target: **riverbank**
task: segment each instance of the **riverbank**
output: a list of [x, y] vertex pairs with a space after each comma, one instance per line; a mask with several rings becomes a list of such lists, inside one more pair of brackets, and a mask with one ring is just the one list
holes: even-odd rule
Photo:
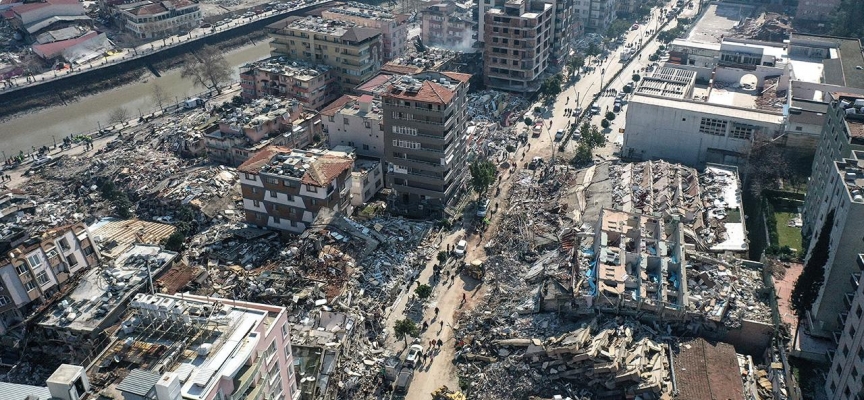
[[[160, 60], [148, 66], [141, 65], [119, 74], [110, 77], [98, 76], [81, 79], [77, 86], [66, 89], [62, 89], [51, 92], [36, 93], [18, 98], [13, 102], [4, 102], [0, 107], [0, 124], [23, 116], [44, 111], [54, 107], [67, 106], [71, 103], [77, 102], [85, 98], [136, 83], [142, 83], [143, 80], [156, 78], [149, 67], [155, 70], [161, 75], [179, 67], [183, 59], [183, 55], [174, 55]], [[216, 44], [223, 52], [228, 52], [248, 46], [253, 46], [267, 39], [267, 35], [262, 30]], [[141, 95], [149, 96], [148, 92]]]

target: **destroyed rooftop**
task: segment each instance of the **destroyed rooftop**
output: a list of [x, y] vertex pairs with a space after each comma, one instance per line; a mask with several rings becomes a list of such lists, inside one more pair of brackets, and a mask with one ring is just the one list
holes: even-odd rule
[[327, 186], [344, 171], [350, 170], [353, 164], [353, 159], [343, 153], [337, 153], [319, 150], [293, 150], [278, 146], [270, 146], [245, 162], [237, 170], [241, 172], [255, 174], [262, 173], [280, 176], [284, 178], [299, 180], [304, 184], [322, 187]]
[[372, 28], [366, 28], [361, 25], [349, 21], [327, 20], [320, 17], [309, 16], [304, 18], [296, 17], [291, 17], [267, 26], [272, 29], [293, 29], [308, 32], [320, 33], [332, 36], [337, 36], [344, 40], [355, 42], [362, 42], [366, 40], [380, 35], [380, 31]]
[[250, 104], [244, 105], [240, 107], [227, 107], [226, 111], [222, 116], [220, 122], [233, 126], [240, 126], [246, 128], [255, 127], [276, 119], [290, 113], [291, 111], [300, 109], [300, 103], [295, 99], [289, 98], [285, 99], [273, 97], [266, 97], [252, 100]]
[[244, 65], [240, 70], [249, 71], [254, 69], [290, 77], [298, 80], [307, 81], [313, 79], [325, 72], [329, 71], [331, 67], [323, 64], [314, 64], [300, 60], [294, 60], [281, 56], [276, 56], [260, 60]]
[[419, 72], [423, 70], [438, 70], [445, 64], [451, 61], [456, 57], [458, 53], [452, 50], [426, 46], [425, 51], [409, 50], [408, 53], [387, 63], [382, 67], [382, 71], [387, 71], [399, 74], [410, 74]]
[[88, 332], [105, 328], [102, 324], [117, 311], [122, 312], [125, 302], [148, 283], [148, 267], [151, 275], [156, 275], [172, 260], [176, 257], [178, 253], [160, 249], [159, 245], [134, 245], [113, 261], [110, 266], [92, 269], [85, 274], [71, 293], [56, 305], [52, 311], [47, 312], [39, 323], [43, 327], [80, 332]]
[[350, 1], [341, 6], [331, 8], [326, 11], [352, 16], [378, 20], [394, 20], [397, 16], [393, 14], [388, 10], [381, 7]]

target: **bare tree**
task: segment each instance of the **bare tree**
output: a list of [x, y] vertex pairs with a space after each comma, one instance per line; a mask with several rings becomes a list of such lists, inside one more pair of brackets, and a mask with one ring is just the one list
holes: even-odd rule
[[168, 95], [162, 86], [157, 83], [153, 83], [151, 97], [154, 103], [159, 109], [161, 112], [164, 108], [164, 104], [170, 99]]
[[749, 189], [754, 195], [759, 196], [764, 189], [778, 189], [780, 181], [789, 180], [792, 176], [790, 166], [781, 146], [778, 142], [772, 141], [765, 138], [757, 138], [752, 145], [749, 157], [743, 169], [746, 174], [749, 181]]
[[125, 124], [129, 118], [129, 113], [127, 109], [122, 107], [118, 107], [112, 111], [109, 115], [109, 120], [112, 124], [116, 124], [121, 123]]
[[221, 85], [231, 80], [231, 69], [227, 61], [218, 48], [209, 45], [204, 47], [200, 50], [184, 57], [181, 73], [181, 78], [192, 78], [193, 82], [196, 86], [201, 86], [212, 90], [216, 90], [218, 94], [222, 93]]

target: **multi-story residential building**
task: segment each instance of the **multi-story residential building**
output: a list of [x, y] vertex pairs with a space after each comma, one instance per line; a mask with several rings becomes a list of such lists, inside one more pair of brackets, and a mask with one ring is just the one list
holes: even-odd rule
[[302, 233], [315, 218], [319, 210], [326, 208], [346, 214], [353, 212], [350, 201], [351, 177], [354, 161], [351, 155], [341, 152], [314, 150], [303, 151], [274, 146], [270, 146], [248, 160], [239, 167], [241, 188], [246, 221], [250, 224], [277, 229], [286, 233]]
[[830, 103], [825, 116], [824, 123], [817, 148], [815, 153], [802, 216], [802, 233], [805, 238], [811, 238], [820, 230], [821, 224], [816, 222], [820, 216], [824, 219], [826, 198], [831, 196], [835, 189], [830, 182], [836, 171], [835, 162], [850, 157], [853, 151], [864, 150], [864, 121], [859, 114], [847, 114], [846, 109], [857, 101], [864, 102], [864, 95], [848, 95], [841, 93], [832, 93]]
[[570, 56], [572, 49], [572, 45], [574, 38], [581, 35], [581, 25], [575, 13], [575, 0], [547, 0], [553, 7], [554, 22], [553, 27], [554, 37], [551, 56], [550, 63], [554, 65], [563, 65]]
[[205, 146], [210, 159], [215, 162], [236, 167], [254, 156], [263, 149], [270, 145], [288, 146], [294, 148], [301, 148], [309, 145], [315, 136], [321, 133], [320, 116], [315, 112], [305, 110], [297, 100], [268, 97], [254, 100], [248, 105], [240, 109], [231, 108], [218, 122], [218, 127], [204, 135]]
[[335, 68], [337, 81], [345, 91], [350, 90], [373, 76], [380, 69], [382, 46], [381, 33], [377, 29], [364, 27], [352, 22], [328, 20], [314, 17], [291, 17], [268, 26], [267, 30], [272, 39], [270, 44], [272, 56], [285, 56], [290, 59], [299, 59], [329, 65]]
[[321, 111], [323, 130], [327, 137], [329, 146], [349, 146], [355, 148], [358, 155], [372, 157], [380, 159], [384, 157], [384, 133], [382, 129], [382, 110], [380, 102], [373, 99], [371, 95], [366, 94], [358, 97], [345, 95], [335, 101]]
[[[161, 294], [136, 294], [129, 303], [130, 317], [121, 323], [128, 335], [118, 333], [117, 345], [108, 347], [97, 359], [104, 371], [109, 371], [123, 377], [110, 385], [113, 392], [121, 394], [122, 398], [170, 400], [187, 399], [299, 399], [298, 380], [291, 340], [291, 327], [284, 307], [227, 299], [184, 294], [180, 296]], [[129, 356], [130, 352], [144, 360], [160, 366], [155, 370], [137, 367], [137, 364], [110, 362], [115, 357]], [[188, 349], [172, 354], [168, 362], [163, 362], [169, 353], [152, 352], [138, 356], [137, 349], [159, 347]], [[195, 332], [205, 336], [209, 341], [202, 340], [191, 346], [189, 332]]]
[[298, 100], [306, 108], [318, 110], [337, 98], [341, 89], [336, 81], [336, 77], [329, 66], [321, 64], [313, 64], [289, 59], [279, 56], [257, 61], [243, 66], [240, 71], [241, 95], [244, 99], [254, 99], [266, 96], [290, 97]]
[[451, 0], [447, 0], [429, 5], [423, 9], [421, 19], [421, 39], [425, 45], [448, 48], [456, 50], [466, 51], [472, 48], [475, 41], [474, 32], [477, 24], [471, 18], [471, 9], [469, 5], [455, 2]]
[[861, 283], [862, 271], [864, 271], [864, 254], [859, 254], [854, 261], [848, 261], [857, 265], [857, 271], [850, 276], [851, 290], [845, 294], [845, 311], [841, 318], [846, 320], [840, 335], [836, 351], [830, 353], [831, 365], [826, 376], [825, 388], [828, 399], [835, 400], [858, 399], [864, 397], [864, 381], [861, 377], [864, 373], [864, 287]]
[[352, 196], [351, 202], [353, 206], [357, 207], [371, 200], [374, 195], [383, 187], [384, 175], [381, 161], [376, 159], [356, 158], [352, 173], [352, 186], [351, 190]]
[[184, 33], [199, 26], [202, 18], [202, 14], [198, 3], [188, 0], [173, 0], [157, 2], [149, 1], [117, 5], [116, 8], [124, 23], [126, 29], [132, 32], [135, 37], [143, 39], [164, 37], [179, 33]]
[[387, 93], [382, 96], [384, 113], [385, 156], [388, 166], [386, 181], [391, 189], [390, 208], [391, 212], [421, 217], [441, 218], [446, 207], [453, 205], [464, 185], [467, 168], [465, 138], [467, 122], [465, 104], [470, 75], [450, 72], [426, 72], [402, 79], [399, 83], [392, 85]]
[[526, 93], [538, 91], [542, 83], [552, 50], [554, 38], [554, 6], [539, 0], [508, 0], [502, 7], [489, 9], [483, 16], [485, 22], [484, 76], [485, 84], [492, 88]]
[[25, 309], [28, 305], [45, 303], [65, 285], [70, 278], [88, 268], [98, 264], [98, 254], [84, 224], [76, 224], [69, 226], [54, 228], [45, 232], [39, 237], [31, 237], [13, 248], [4, 251], [4, 256], [0, 261], [0, 333], [4, 332], [13, 322], [23, 320]]
[[616, 0], [574, 0], [574, 17], [580, 21], [581, 25], [585, 32], [591, 32], [603, 34], [611, 23], [615, 19], [618, 6]]
[[92, 23], [81, 3], [76, 0], [44, 0], [17, 5], [11, 8], [11, 24], [23, 34], [27, 39], [35, 39], [37, 34], [50, 28], [54, 25], [58, 23], [68, 24], [77, 22], [89, 25]]
[[329, 20], [350, 22], [364, 27], [377, 29], [381, 33], [382, 51], [382, 57], [385, 62], [402, 56], [406, 52], [408, 31], [407, 16], [400, 14], [394, 14], [384, 8], [356, 2], [349, 2], [344, 5], [326, 10], [321, 13], [323, 18]]

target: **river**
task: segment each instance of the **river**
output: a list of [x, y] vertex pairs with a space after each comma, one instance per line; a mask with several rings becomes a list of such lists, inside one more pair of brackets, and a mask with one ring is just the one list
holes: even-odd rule
[[[155, 110], [156, 106], [152, 98], [153, 85], [160, 84], [172, 104], [176, 98], [181, 100], [191, 95], [202, 92], [205, 88], [193, 87], [192, 80], [180, 78], [180, 69], [173, 69], [164, 73], [158, 78], [147, 72], [147, 82], [139, 81], [112, 90], [81, 98], [66, 105], [47, 108], [0, 123], [0, 147], [7, 157], [16, 154], [21, 150], [28, 152], [35, 146], [51, 145], [55, 139], [60, 143], [63, 137], [96, 130], [101, 122], [103, 127], [108, 125], [110, 113], [120, 107], [127, 109], [130, 118], [139, 116], [139, 112], [146, 114]], [[236, 49], [224, 54], [234, 73], [234, 80], [238, 79], [239, 67], [249, 62], [264, 58], [269, 55], [269, 41], [260, 41], [255, 44]]]

